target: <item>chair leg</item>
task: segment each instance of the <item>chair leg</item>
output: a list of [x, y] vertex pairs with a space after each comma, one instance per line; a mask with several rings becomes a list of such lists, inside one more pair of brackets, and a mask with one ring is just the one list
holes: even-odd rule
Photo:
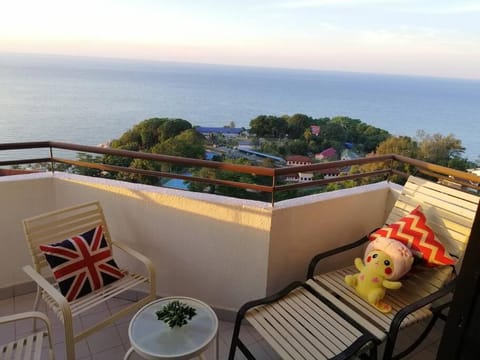
[[378, 353], [378, 348], [375, 344], [372, 349], [369, 350], [368, 354], [366, 353], [360, 354], [358, 357], [359, 359], [364, 360], [377, 360], [377, 355], [378, 357], [377, 351]]
[[[41, 297], [41, 290], [39, 286], [37, 286], [36, 296], [34, 302], [33, 309], [34, 311], [38, 311], [40, 301]], [[34, 318], [33, 323], [33, 328], [34, 332], [38, 331], [37, 324], [37, 320], [38, 319]]]
[[244, 315], [240, 310], [237, 315], [234, 327], [229, 354], [228, 359], [230, 360], [234, 360], [236, 349], [240, 342], [239, 336], [241, 325], [243, 318]]
[[66, 325], [65, 327], [65, 345], [66, 359], [69, 360], [75, 360], [75, 343], [72, 331], [72, 329], [68, 330]]
[[74, 328], [73, 319], [71, 314], [70, 309], [66, 309], [64, 308], [62, 312], [63, 313], [64, 333], [66, 360], [75, 360], [75, 343]]
[[247, 348], [244, 343], [240, 339], [240, 329], [242, 325], [242, 321], [246, 311], [243, 311], [243, 309], [240, 309], [235, 320], [235, 325], [233, 329], [232, 341], [230, 345], [230, 350], [228, 356], [228, 360], [235, 360], [235, 353], [237, 346], [244, 355], [247, 359], [251, 360], [255, 360], [255, 358], [251, 352]]
[[415, 349], [423, 342], [430, 332], [439, 317], [438, 314], [434, 314], [425, 328], [422, 332], [413, 343], [404, 350], [397, 354], [393, 355], [395, 345], [395, 341], [391, 341], [390, 347], [387, 340], [385, 351], [384, 359], [387, 359], [386, 355], [388, 355], [388, 359], [396, 360], [403, 358], [409, 354]]

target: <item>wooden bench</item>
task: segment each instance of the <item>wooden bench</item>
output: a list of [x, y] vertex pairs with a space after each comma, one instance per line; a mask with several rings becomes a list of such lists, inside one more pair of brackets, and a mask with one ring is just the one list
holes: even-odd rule
[[[411, 352], [426, 336], [448, 303], [445, 299], [441, 305], [432, 307], [433, 303], [447, 297], [454, 289], [454, 266], [444, 266], [429, 268], [421, 266], [414, 267], [407, 276], [402, 279], [402, 289], [387, 292], [386, 301], [392, 304], [393, 310], [387, 314], [380, 312], [358, 296], [353, 289], [345, 284], [344, 276], [358, 272], [353, 266], [322, 274], [315, 274], [316, 265], [325, 258], [365, 244], [367, 237], [349, 245], [314, 256], [310, 265], [308, 279], [305, 284], [295, 283], [278, 293], [267, 298], [247, 303], [239, 310], [234, 330], [229, 358], [233, 360], [237, 345], [249, 359], [255, 358], [239, 339], [240, 324], [244, 318], [261, 334], [282, 359], [345, 359], [363, 352], [370, 352], [370, 356], [376, 356], [376, 346], [385, 341], [384, 359], [391, 359], [399, 330], [427, 318], [432, 319], [415, 342], [395, 357], [401, 357]], [[455, 267], [459, 268], [479, 202], [478, 196], [410, 175], [385, 223], [394, 223], [420, 204], [429, 224], [451, 255], [460, 259]]]

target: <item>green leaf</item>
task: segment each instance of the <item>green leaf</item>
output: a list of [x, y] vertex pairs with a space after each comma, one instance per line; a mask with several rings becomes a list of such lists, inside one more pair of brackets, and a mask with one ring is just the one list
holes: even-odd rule
[[166, 305], [159, 311], [156, 311], [157, 319], [165, 322], [170, 328], [174, 328], [176, 326], [181, 327], [187, 324], [196, 314], [196, 310], [188, 305], [177, 300], [170, 302]]

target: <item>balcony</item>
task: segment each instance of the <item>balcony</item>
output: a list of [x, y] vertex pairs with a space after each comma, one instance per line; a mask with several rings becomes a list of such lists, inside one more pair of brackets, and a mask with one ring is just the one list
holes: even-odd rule
[[[31, 309], [33, 287], [20, 267], [31, 262], [24, 238], [21, 220], [37, 214], [79, 203], [95, 200], [101, 201], [113, 237], [148, 255], [156, 267], [158, 296], [182, 295], [197, 298], [208, 303], [215, 309], [221, 320], [220, 358], [226, 358], [235, 312], [244, 302], [273, 293], [292, 281], [304, 279], [308, 263], [313, 254], [351, 242], [382, 224], [401, 189], [400, 185], [386, 181], [325, 193], [321, 193], [272, 203], [191, 192], [64, 173], [55, 171], [13, 175], [0, 177], [0, 226], [2, 230], [2, 242], [0, 282], [0, 311], [4, 314]], [[128, 318], [77, 346], [78, 353], [86, 359], [103, 359], [121, 358], [128, 346]], [[449, 178], [462, 186], [468, 185], [475, 189], [475, 176], [407, 159], [409, 164], [431, 175], [435, 171], [439, 178]], [[411, 358], [434, 359], [441, 330], [439, 326]], [[274, 359], [275, 355], [262, 343], [259, 336], [251, 331], [249, 342], [259, 344], [255, 349], [262, 359]], [[351, 263], [355, 253], [326, 264], [322, 270], [327, 270]], [[47, 159], [11, 160], [0, 165], [41, 161], [73, 162], [52, 157]], [[62, 358], [61, 334], [56, 333], [53, 340], [58, 341], [57, 358]], [[252, 170], [275, 174], [273, 169], [256, 168]], [[119, 299], [109, 306], [118, 306], [128, 299]], [[290, 169], [275, 169], [287, 173]], [[270, 192], [276, 191], [273, 184]], [[21, 328], [16, 333], [26, 330]]]

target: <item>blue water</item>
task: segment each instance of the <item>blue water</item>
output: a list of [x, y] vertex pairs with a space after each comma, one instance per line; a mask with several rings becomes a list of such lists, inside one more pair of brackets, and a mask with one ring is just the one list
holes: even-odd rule
[[259, 68], [192, 64], [183, 64], [52, 56], [0, 54], [0, 143], [7, 142], [54, 140], [89, 145], [96, 145], [118, 137], [135, 124], [150, 117], [173, 117], [186, 119], [194, 125], [211, 126], [222, 126], [234, 121], [238, 127], [249, 127], [250, 120], [261, 114], [277, 115], [303, 113], [315, 118], [328, 116], [345, 115], [384, 129], [395, 135], [414, 136], [420, 128], [428, 133], [452, 134], [461, 140], [469, 159], [476, 160], [480, 155], [480, 81], [452, 79]]

